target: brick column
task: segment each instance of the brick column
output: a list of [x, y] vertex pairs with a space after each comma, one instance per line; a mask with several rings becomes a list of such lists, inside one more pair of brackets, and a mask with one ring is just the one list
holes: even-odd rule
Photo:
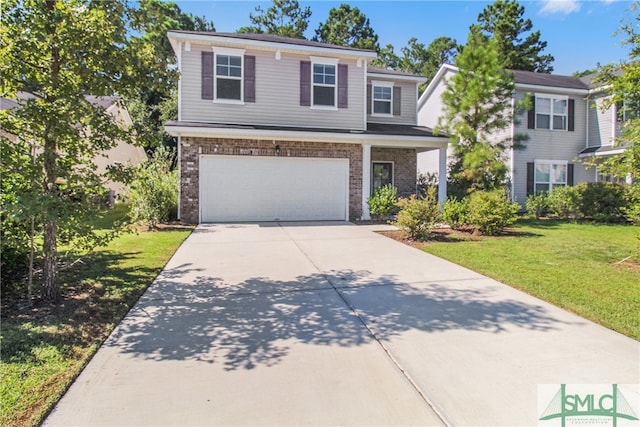
[[371, 144], [362, 144], [362, 151], [363, 152], [362, 159], [362, 213], [361, 220], [370, 220], [370, 213], [368, 204], [367, 200], [370, 194], [371, 176]]

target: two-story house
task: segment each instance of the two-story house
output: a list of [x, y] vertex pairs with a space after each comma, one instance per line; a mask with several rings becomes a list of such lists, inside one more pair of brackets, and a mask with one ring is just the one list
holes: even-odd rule
[[[400, 194], [413, 194], [416, 190], [417, 153], [436, 149], [446, 159], [447, 138], [433, 135], [431, 129], [417, 125], [418, 85], [424, 81], [423, 77], [370, 67], [369, 62], [376, 57], [376, 52], [272, 35], [204, 32], [170, 31], [168, 37], [177, 55], [179, 72], [178, 120], [166, 123], [166, 130], [179, 139], [180, 201], [179, 216], [185, 222], [327, 220], [369, 219], [367, 199], [375, 188], [390, 183], [397, 186]], [[446, 183], [438, 188], [442, 197], [446, 192]]]
[[[597, 182], [600, 178], [596, 168], [587, 168], [582, 160], [588, 157], [614, 155], [620, 151], [613, 145], [619, 130], [615, 108], [604, 109], [601, 103], [607, 92], [593, 83], [592, 77], [579, 77], [546, 74], [523, 71], [513, 71], [515, 85], [514, 102], [530, 96], [532, 109], [516, 117], [513, 123], [501, 132], [489, 136], [497, 141], [519, 134], [529, 135], [522, 149], [511, 149], [506, 155], [505, 161], [509, 169], [512, 199], [523, 205], [529, 194], [552, 191], [555, 186], [572, 185], [583, 182]], [[448, 80], [458, 70], [454, 65], [443, 64], [418, 101], [418, 124], [434, 128], [443, 110], [441, 97]], [[421, 169], [433, 170], [434, 159], [421, 160]]]

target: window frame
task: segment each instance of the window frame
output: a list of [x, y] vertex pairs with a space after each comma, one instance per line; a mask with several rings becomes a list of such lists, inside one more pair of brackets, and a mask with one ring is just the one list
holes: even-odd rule
[[[534, 160], [534, 166], [533, 189], [533, 194], [540, 194], [544, 192], [549, 195], [553, 192], [553, 188], [560, 186], [568, 186], [569, 178], [569, 162], [561, 160]], [[564, 182], [559, 181], [555, 181], [555, 176], [552, 172], [554, 166], [565, 166]], [[548, 166], [548, 171], [549, 177], [548, 181], [538, 181], [538, 165], [544, 165]], [[538, 191], [538, 186], [543, 184], [547, 185], [547, 190]]]
[[[310, 105], [310, 109], [333, 110], [338, 110], [338, 67], [339, 59], [335, 58], [314, 57], [310, 57], [311, 64], [310, 71], [311, 74], [310, 79], [311, 88]], [[314, 70], [316, 65], [321, 65], [324, 67], [329, 66], [333, 67], [334, 71], [335, 80], [333, 85], [322, 83], [315, 83], [314, 78]], [[334, 91], [333, 96], [333, 105], [315, 104], [315, 86], [322, 87], [333, 87]]]
[[[390, 182], [388, 183], [395, 187], [394, 173], [395, 165], [393, 161], [377, 160], [373, 160], [371, 163], [371, 177], [370, 190], [370, 194], [373, 195], [378, 188], [383, 186], [375, 187], [375, 180], [374, 169], [376, 164], [385, 164], [390, 165]], [[386, 183], [382, 186], [387, 185]]]
[[[371, 117], [393, 117], [393, 94], [394, 82], [375, 81], [371, 81]], [[388, 88], [390, 91], [390, 96], [389, 100], [376, 100], [375, 95], [375, 87]], [[375, 112], [375, 102], [389, 102], [389, 113], [379, 113]]]
[[[536, 93], [534, 101], [535, 103], [535, 129], [562, 132], [567, 132], [569, 128], [569, 97], [565, 95], [550, 94], [542, 93]], [[545, 99], [549, 100], [549, 110], [541, 113], [538, 103], [538, 99]], [[561, 102], [565, 101], [564, 114], [556, 114], [554, 108], [556, 102]], [[541, 127], [538, 118], [539, 115], [544, 115], [549, 117], [549, 127]], [[554, 128], [554, 117], [564, 117], [563, 121], [564, 127], [561, 129]]]
[[[244, 60], [245, 50], [241, 49], [219, 48], [214, 48], [214, 74], [213, 78], [214, 92], [214, 103], [220, 103], [244, 105], [244, 88], [245, 66]], [[218, 75], [218, 56], [236, 57], [240, 57], [240, 66], [241, 72], [239, 77], [235, 76]], [[239, 81], [240, 91], [240, 99], [236, 99], [222, 98], [218, 97], [218, 79], [233, 80]]]

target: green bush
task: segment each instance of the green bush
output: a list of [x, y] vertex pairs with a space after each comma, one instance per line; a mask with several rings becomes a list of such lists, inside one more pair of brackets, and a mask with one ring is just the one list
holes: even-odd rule
[[529, 215], [533, 216], [537, 219], [546, 214], [548, 210], [548, 198], [547, 193], [542, 193], [538, 194], [533, 194], [528, 196], [525, 203], [525, 206]]
[[504, 230], [504, 228], [515, 223], [520, 206], [519, 204], [509, 201], [502, 190], [495, 190], [493, 191], [478, 191], [473, 193], [469, 196], [468, 207], [468, 222], [483, 234], [494, 235]]
[[140, 165], [135, 169], [133, 181], [130, 183], [128, 196], [131, 207], [130, 215], [132, 222], [145, 224], [153, 228], [161, 223], [175, 219], [177, 215], [178, 195], [178, 177], [177, 170], [171, 170], [175, 158], [174, 151], [161, 147], [156, 150], [152, 157], [146, 164]]
[[549, 211], [561, 218], [566, 219], [571, 219], [576, 220], [580, 213], [582, 203], [581, 198], [581, 193], [578, 187], [570, 186], [560, 186], [554, 188], [548, 198]]
[[609, 222], [619, 222], [625, 220], [624, 210], [627, 206], [626, 192], [624, 186], [619, 184], [604, 182], [595, 183], [580, 184], [576, 187], [579, 192], [581, 197], [580, 210], [582, 216], [598, 221]]
[[430, 236], [430, 232], [439, 218], [440, 215], [435, 188], [430, 188], [424, 198], [420, 199], [413, 195], [408, 198], [402, 198], [398, 200], [397, 205], [400, 209], [394, 224], [407, 233], [411, 239], [420, 240], [426, 239]]
[[640, 224], [640, 183], [637, 183], [626, 187], [625, 192], [625, 205], [622, 209], [622, 211], [625, 216], [627, 220], [635, 224]]
[[449, 198], [443, 205], [442, 214], [442, 218], [453, 230], [458, 230], [467, 223], [468, 207], [467, 200], [465, 199], [459, 200], [455, 198]]
[[373, 196], [369, 197], [367, 201], [370, 209], [370, 213], [374, 215], [379, 221], [390, 217], [395, 207], [398, 200], [397, 192], [397, 188], [389, 184], [376, 189]]

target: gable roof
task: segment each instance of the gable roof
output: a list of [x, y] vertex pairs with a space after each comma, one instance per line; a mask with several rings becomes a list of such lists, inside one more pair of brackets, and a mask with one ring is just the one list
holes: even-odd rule
[[199, 31], [169, 30], [167, 34], [175, 50], [176, 46], [174, 45], [173, 40], [178, 39], [201, 41], [239, 43], [252, 44], [256, 46], [266, 47], [270, 47], [274, 49], [283, 48], [297, 48], [302, 50], [319, 51], [338, 51], [345, 54], [362, 56], [374, 58], [377, 57], [377, 53], [372, 50], [362, 49], [308, 40], [269, 34], [243, 33], [215, 32]]
[[518, 70], [508, 70], [514, 73], [514, 82], [517, 84], [552, 87], [574, 89], [581, 89], [588, 90], [590, 86], [584, 82], [580, 78], [573, 76], [569, 76], [549, 74], [526, 71]]
[[[15, 99], [4, 98], [0, 97], [0, 110], [4, 110], [13, 109], [20, 105], [19, 101], [29, 99], [35, 99], [36, 97], [30, 93], [26, 92], [18, 92]], [[116, 103], [120, 99], [116, 96], [105, 96], [85, 95], [85, 99], [92, 104], [103, 108], [106, 110]]]
[[375, 67], [368, 65], [367, 70], [368, 75], [373, 76], [377, 75], [383, 77], [392, 77], [399, 78], [402, 80], [411, 80], [419, 82], [425, 82], [429, 80], [423, 76], [396, 70], [377, 67]]

